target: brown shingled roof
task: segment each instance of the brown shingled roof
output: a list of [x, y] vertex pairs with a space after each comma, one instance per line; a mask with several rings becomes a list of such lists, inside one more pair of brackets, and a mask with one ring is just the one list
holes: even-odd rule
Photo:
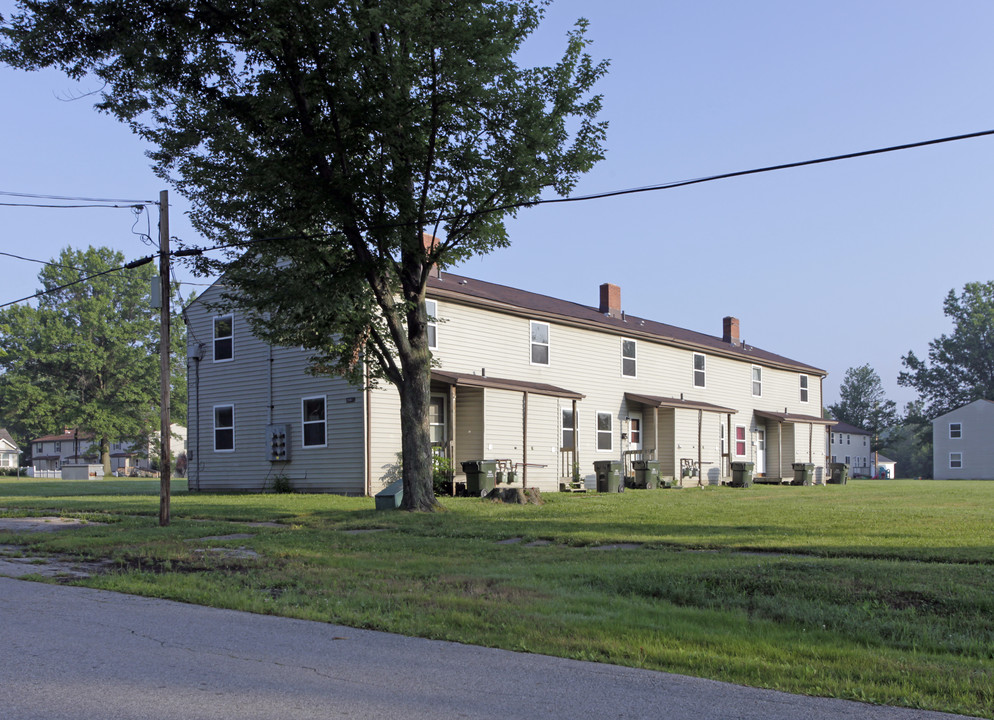
[[642, 337], [649, 340], [738, 359], [747, 362], [781, 367], [822, 376], [827, 375], [827, 371], [746, 344], [734, 345], [720, 338], [623, 313], [620, 318], [604, 314], [597, 308], [510, 287], [443, 272], [440, 278], [428, 277], [428, 296], [509, 312], [595, 328], [603, 331], [635, 338]]

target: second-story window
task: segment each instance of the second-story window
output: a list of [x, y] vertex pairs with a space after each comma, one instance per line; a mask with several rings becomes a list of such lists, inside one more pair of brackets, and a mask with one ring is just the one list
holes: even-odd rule
[[706, 387], [706, 359], [704, 354], [694, 353], [693, 358], [693, 383], [695, 387]]
[[808, 375], [799, 375], [800, 389], [800, 402], [805, 403], [809, 402], [808, 379]]
[[530, 323], [531, 331], [531, 363], [537, 365], [550, 365], [550, 329], [549, 324], [540, 322], [533, 321]]
[[762, 397], [762, 368], [754, 366], [752, 368], [752, 395], [758, 397]]
[[428, 318], [427, 323], [428, 349], [437, 349], [437, 303], [433, 300], [425, 300], [426, 311]]
[[958, 422], [954, 423], [949, 423], [949, 439], [958, 439], [962, 438], [962, 424]]
[[632, 340], [622, 340], [622, 375], [629, 377], [637, 377], [637, 356], [636, 341]]
[[61, 452], [61, 442], [57, 440], [54, 444], [54, 452], [59, 453]]
[[233, 315], [227, 315], [214, 317], [214, 362], [233, 360]]

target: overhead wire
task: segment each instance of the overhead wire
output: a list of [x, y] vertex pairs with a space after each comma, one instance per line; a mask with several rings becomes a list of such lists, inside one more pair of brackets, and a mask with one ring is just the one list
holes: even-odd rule
[[[671, 189], [721, 180], [863, 157], [994, 135], [994, 129], [849, 153], [762, 167], [652, 185], [570, 197], [554, 198], [514, 203], [436, 218], [434, 223], [521, 208], [550, 204], [587, 201]], [[188, 247], [169, 253], [171, 257], [190, 256], [221, 249], [228, 249], [256, 243], [295, 239], [315, 239], [341, 234], [338, 230], [324, 233], [258, 238], [206, 248]], [[127, 207], [134, 208], [139, 205], [158, 205], [157, 201], [134, 201], [35, 195], [0, 191], [0, 195], [41, 199], [56, 199], [69, 201], [126, 202], [131, 204], [125, 206], [111, 205], [60, 206], [28, 205], [23, 206], [60, 208], [79, 207]], [[68, 284], [0, 305], [2, 308], [64, 289], [99, 276], [138, 266], [151, 261], [156, 256], [148, 256], [121, 266], [89, 276]], [[372, 227], [368, 229], [385, 229], [412, 226], [411, 222]], [[38, 262], [46, 262], [25, 258], [18, 258]], [[12, 205], [1, 201], [0, 205]]]

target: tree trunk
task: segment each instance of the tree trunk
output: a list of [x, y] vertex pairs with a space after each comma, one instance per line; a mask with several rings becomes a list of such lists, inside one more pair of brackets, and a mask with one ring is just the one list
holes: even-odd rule
[[419, 511], [430, 511], [436, 509], [438, 505], [434, 495], [432, 471], [432, 454], [428, 418], [430, 398], [430, 356], [426, 353], [417, 353], [403, 360], [404, 380], [398, 386], [401, 403], [401, 429], [403, 460], [402, 476], [404, 493], [401, 507], [406, 510]]
[[100, 454], [101, 462], [103, 466], [104, 476], [108, 478], [111, 474], [110, 445], [108, 438], [101, 438], [99, 442]]

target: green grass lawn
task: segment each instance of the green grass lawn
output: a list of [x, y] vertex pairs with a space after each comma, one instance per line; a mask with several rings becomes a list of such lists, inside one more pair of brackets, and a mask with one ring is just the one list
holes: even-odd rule
[[[443, 499], [445, 511], [428, 515], [374, 511], [372, 499], [293, 494], [227, 495], [187, 493], [181, 481], [173, 483], [172, 526], [159, 528], [157, 480], [67, 482], [0, 479], [0, 507], [5, 515], [61, 514], [95, 521], [85, 529], [38, 535], [0, 534], [0, 544], [22, 544], [24, 554], [58, 553], [114, 559], [118, 570], [77, 584], [221, 607], [325, 621], [406, 634], [676, 672], [789, 691], [994, 717], [994, 482], [854, 481], [846, 486], [719, 488], [627, 492], [619, 495], [546, 494], [544, 506], [504, 506], [477, 499]], [[212, 550], [243, 547], [259, 557], [236, 557]], [[247, 532], [252, 537], [222, 541], [199, 538]], [[246, 526], [245, 521], [277, 522], [278, 526]]]

